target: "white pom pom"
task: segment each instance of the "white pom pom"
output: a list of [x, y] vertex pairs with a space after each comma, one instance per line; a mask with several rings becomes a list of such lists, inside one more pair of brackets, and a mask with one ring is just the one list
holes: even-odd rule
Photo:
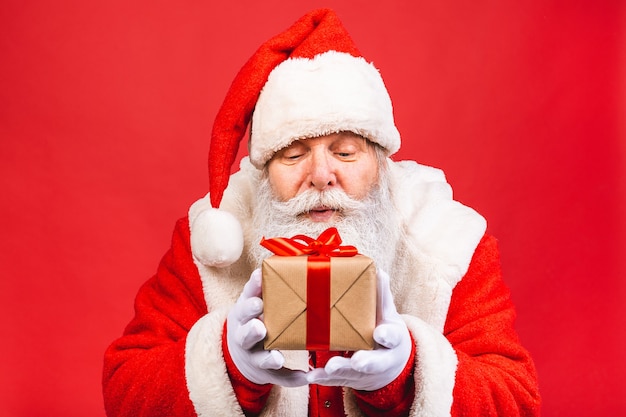
[[201, 263], [206, 266], [225, 267], [230, 265], [239, 259], [243, 250], [243, 234], [241, 226], [239, 222], [233, 215], [226, 211], [212, 208], [208, 208], [200, 212], [193, 220], [191, 226], [191, 246], [194, 257]]

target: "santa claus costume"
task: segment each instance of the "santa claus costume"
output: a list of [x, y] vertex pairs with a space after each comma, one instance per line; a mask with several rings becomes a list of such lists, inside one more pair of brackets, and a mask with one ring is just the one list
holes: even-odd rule
[[[538, 416], [540, 401], [534, 365], [514, 330], [515, 310], [502, 278], [496, 239], [486, 234], [486, 222], [478, 213], [454, 200], [442, 171], [410, 161], [388, 161], [391, 194], [403, 228], [402, 254], [389, 272], [396, 307], [409, 330], [414, 344], [412, 354], [403, 372], [390, 384], [374, 392], [315, 385], [294, 388], [254, 384], [241, 375], [229, 355], [224, 336], [226, 318], [255, 266], [245, 254], [259, 241], [253, 241], [255, 226], [251, 220], [262, 169], [274, 153], [296, 139], [309, 138], [342, 131], [354, 132], [381, 146], [389, 156], [399, 149], [400, 137], [393, 120], [391, 102], [376, 67], [364, 60], [333, 11], [324, 9], [308, 13], [286, 31], [264, 43], [237, 75], [214, 124], [209, 163], [210, 193], [196, 202], [176, 225], [170, 249], [153, 277], [143, 285], [136, 296], [135, 315], [121, 336], [106, 350], [103, 379], [105, 406], [109, 416], [377, 416]], [[321, 367], [335, 352], [284, 351], [289, 368], [307, 370], [310, 366]], [[251, 119], [250, 157], [242, 160], [239, 171], [230, 177], [237, 149]]]

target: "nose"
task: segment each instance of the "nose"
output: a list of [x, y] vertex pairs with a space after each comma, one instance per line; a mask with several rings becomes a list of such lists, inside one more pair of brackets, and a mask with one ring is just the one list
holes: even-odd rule
[[309, 180], [310, 186], [315, 188], [321, 191], [326, 189], [335, 185], [337, 181], [334, 164], [332, 160], [325, 150], [321, 149], [314, 149], [312, 152], [310, 165]]

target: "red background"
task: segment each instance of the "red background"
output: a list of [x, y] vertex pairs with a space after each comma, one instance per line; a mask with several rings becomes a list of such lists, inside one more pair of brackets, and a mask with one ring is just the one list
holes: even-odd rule
[[626, 266], [623, 255], [625, 246], [626, 12], [623, 1], [483, 1], [441, 0], [363, 2], [359, 1], [229, 1], [217, 6], [208, 1], [35, 1], [5, 0], [0, 7], [0, 184], [2, 190], [0, 256], [0, 416], [103, 416], [100, 383], [102, 353], [132, 316], [132, 302], [139, 285], [152, 274], [167, 247], [175, 220], [207, 190], [206, 159], [211, 122], [235, 73], [261, 42], [283, 29], [312, 6], [334, 6], [363, 53], [380, 68], [392, 96], [404, 144], [399, 156], [444, 168], [459, 200], [476, 208], [488, 218], [490, 231], [500, 239], [504, 272], [519, 311], [518, 331], [536, 359], [544, 401], [543, 416], [624, 416]]

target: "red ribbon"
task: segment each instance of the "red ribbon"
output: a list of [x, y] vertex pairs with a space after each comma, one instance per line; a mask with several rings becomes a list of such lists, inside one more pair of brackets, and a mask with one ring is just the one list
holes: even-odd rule
[[358, 250], [353, 246], [340, 246], [342, 241], [340, 235], [335, 227], [331, 227], [322, 232], [316, 240], [304, 235], [297, 235], [290, 238], [280, 237], [268, 239], [262, 238], [260, 244], [267, 249], [277, 255], [282, 256], [312, 255], [331, 256], [354, 256], [358, 254]]
[[353, 246], [340, 246], [342, 241], [336, 228], [331, 227], [320, 234], [316, 240], [304, 235], [297, 235], [291, 238], [282, 237], [267, 239], [263, 238], [260, 243], [265, 248], [280, 256], [290, 256], [307, 255], [307, 321], [306, 350], [329, 350], [330, 344], [330, 288], [331, 284], [330, 257], [348, 257], [358, 255], [358, 250]]

